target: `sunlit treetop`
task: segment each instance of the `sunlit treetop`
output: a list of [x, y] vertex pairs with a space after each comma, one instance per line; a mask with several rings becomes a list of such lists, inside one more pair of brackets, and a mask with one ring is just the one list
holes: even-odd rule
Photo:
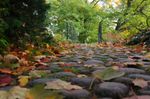
[[110, 7], [110, 6], [115, 8], [116, 7], [121, 4], [121, 1], [119, 0], [87, 0], [90, 2], [97, 2], [98, 5], [102, 7]]

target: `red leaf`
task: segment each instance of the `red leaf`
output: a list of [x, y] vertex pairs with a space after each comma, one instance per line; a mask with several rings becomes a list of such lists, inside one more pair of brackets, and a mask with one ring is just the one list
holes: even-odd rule
[[40, 62], [46, 63], [50, 62], [50, 59], [48, 58], [43, 58], [39, 60], [42, 61]]
[[64, 69], [64, 72], [72, 72], [72, 70], [68, 69]]
[[3, 75], [5, 76], [1, 76], [0, 79], [0, 86], [4, 86], [9, 85], [12, 81], [13, 80], [10, 75]]
[[66, 66], [73, 66], [73, 64], [67, 63], [63, 63], [59, 65], [63, 67]]

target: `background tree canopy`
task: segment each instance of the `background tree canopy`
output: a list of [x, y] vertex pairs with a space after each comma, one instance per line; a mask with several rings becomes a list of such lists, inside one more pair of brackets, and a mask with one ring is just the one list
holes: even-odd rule
[[54, 42], [53, 39], [57, 41], [61, 41], [66, 40], [73, 42], [88, 43], [97, 42], [98, 30], [99, 24], [101, 21], [101, 31], [103, 34], [103, 40], [108, 41], [116, 41], [129, 38], [136, 34], [149, 29], [150, 25], [150, 0], [1, 0], [0, 3], [0, 41], [1, 49], [5, 48], [8, 44], [13, 42], [18, 45], [28, 43], [33, 43], [38, 45], [45, 43], [50, 43]]

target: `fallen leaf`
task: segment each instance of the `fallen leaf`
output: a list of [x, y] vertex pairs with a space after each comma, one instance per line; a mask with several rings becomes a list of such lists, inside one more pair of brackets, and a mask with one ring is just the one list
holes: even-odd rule
[[30, 90], [26, 96], [26, 99], [63, 99], [63, 96], [59, 94], [60, 93], [53, 91], [55, 92], [48, 90], [44, 89], [44, 85], [40, 84], [41, 85], [37, 85], [30, 89]]
[[96, 78], [103, 80], [111, 80], [111, 79], [123, 76], [125, 73], [123, 72], [119, 72], [121, 71], [115, 70], [117, 69], [113, 67], [109, 67], [103, 70], [98, 70], [94, 72], [93, 71], [93, 76]]
[[38, 78], [43, 77], [51, 73], [50, 70], [34, 70], [32, 71], [28, 74], [32, 77]]
[[147, 86], [148, 86], [148, 82], [143, 79], [134, 79], [132, 82], [135, 84], [133, 85], [143, 88]]
[[21, 66], [28, 66], [29, 64], [27, 60], [23, 59], [22, 58], [19, 62]]
[[28, 84], [29, 80], [30, 77], [28, 76], [21, 76], [17, 77], [19, 78], [18, 82], [19, 80], [19, 85], [22, 86], [26, 86]]
[[13, 87], [13, 88], [9, 90], [9, 95], [7, 99], [27, 99], [26, 96], [29, 90], [30, 89], [24, 88], [22, 88], [18, 86], [17, 86]]
[[4, 63], [7, 64], [14, 64], [19, 63], [19, 58], [18, 57], [11, 54], [7, 54], [9, 55], [5, 55], [3, 59]]
[[144, 47], [139, 45], [135, 47], [134, 52], [140, 53], [141, 51], [142, 53], [143, 48]]
[[0, 99], [8, 99], [8, 92], [6, 91], [0, 91]]
[[50, 59], [48, 58], [43, 58], [39, 60], [42, 61], [40, 62], [46, 63], [50, 62]]
[[64, 69], [64, 72], [72, 72], [72, 70], [70, 69]]
[[9, 85], [12, 81], [13, 80], [10, 75], [2, 75], [4, 76], [0, 76], [0, 86], [4, 86]]
[[38, 61], [43, 58], [47, 58], [46, 57], [45, 55], [37, 55], [39, 56], [34, 56], [34, 60], [37, 61]]
[[66, 66], [73, 66], [73, 64], [61, 62], [58, 64], [63, 67]]
[[40, 62], [34, 65], [37, 69], [46, 69], [47, 68], [47, 64], [46, 63], [42, 63]]
[[13, 72], [14, 75], [21, 75], [23, 73], [33, 69], [34, 68], [36, 67], [34, 66], [22, 66], [20, 67], [19, 67], [14, 71]]
[[132, 67], [141, 67], [145, 64], [138, 62], [127, 62], [123, 64], [125, 65], [123, 66]]
[[9, 66], [11, 68], [15, 68], [20, 67], [20, 64], [18, 63], [14, 63], [16, 64], [8, 64], [5, 66]]
[[87, 75], [81, 74], [77, 75], [78, 78], [87, 77]]
[[143, 57], [147, 58], [150, 58], [150, 52], [148, 53]]
[[3, 57], [4, 56], [0, 55], [0, 62], [3, 61]]
[[61, 79], [57, 79], [50, 82], [45, 83], [48, 85], [44, 87], [46, 88], [44, 89], [65, 89], [69, 90], [76, 89], [82, 89], [82, 87], [76, 85], [72, 85], [68, 82], [60, 80]]
[[11, 74], [12, 74], [12, 71], [10, 69], [2, 68], [4, 69], [0, 69], [0, 73]]

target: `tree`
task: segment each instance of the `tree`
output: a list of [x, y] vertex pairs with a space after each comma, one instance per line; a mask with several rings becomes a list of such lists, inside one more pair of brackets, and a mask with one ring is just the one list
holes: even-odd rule
[[[27, 37], [32, 43], [35, 39], [34, 38], [42, 32], [42, 30], [41, 28], [45, 27], [44, 21], [45, 21], [46, 16], [46, 11], [48, 8], [48, 4], [46, 4], [45, 0], [5, 0], [0, 2], [0, 7], [2, 7], [0, 11], [2, 11], [0, 17], [0, 21], [3, 21], [3, 28], [4, 30], [2, 31], [4, 36], [9, 39], [8, 40], [9, 42], [13, 42], [17, 44], [20, 42], [25, 43], [25, 37]], [[32, 40], [31, 38], [32, 36]], [[5, 27], [7, 28], [4, 28]]]
[[101, 43], [102, 41], [102, 24], [103, 20], [99, 22], [98, 35], [98, 43]]
[[[63, 35], [68, 39], [74, 42], [79, 42], [83, 43], [92, 41], [89, 38], [90, 36], [97, 33], [96, 30], [97, 30], [98, 22], [97, 20], [99, 15], [99, 8], [98, 10], [95, 6], [93, 9], [93, 5], [92, 5], [86, 0], [53, 0], [51, 1], [50, 1], [52, 8], [50, 12], [53, 12], [53, 14], [49, 13], [49, 16], [52, 17], [54, 16], [57, 17], [55, 22], [57, 22], [52, 25], [57, 24], [57, 26], [55, 25], [57, 28], [58, 29], [53, 29], [54, 33], [59, 33]], [[51, 21], [49, 21], [50, 23], [51, 25]]]

